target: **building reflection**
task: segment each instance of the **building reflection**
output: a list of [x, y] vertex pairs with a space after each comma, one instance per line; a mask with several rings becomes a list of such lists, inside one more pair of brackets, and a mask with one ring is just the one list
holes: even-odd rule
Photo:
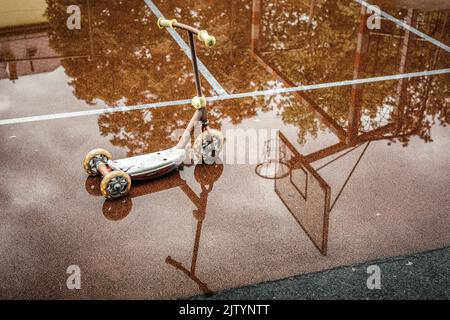
[[[0, 79], [18, 80], [21, 76], [51, 72], [61, 66], [61, 59], [76, 58], [91, 58], [94, 54], [90, 27], [83, 30], [69, 30], [66, 26], [66, 20], [69, 16], [65, 10], [70, 3], [62, 0], [59, 7], [61, 15], [57, 25], [55, 23], [51, 8], [55, 4], [50, 1], [38, 0], [32, 2], [21, 0], [16, 1], [6, 0], [0, 4], [0, 15], [1, 19], [0, 26]], [[86, 43], [91, 50], [74, 50], [68, 45], [63, 53], [58, 53], [58, 47], [54, 40], [55, 29], [59, 32], [66, 32], [68, 41], [87, 38]], [[81, 0], [76, 3], [84, 10], [90, 13], [90, 0]], [[82, 23], [91, 26], [91, 15], [82, 16]]]
[[23, 10], [26, 5], [23, 1], [4, 1], [0, 6], [0, 33], [0, 79], [8, 79], [15, 82], [20, 77], [36, 73], [43, 73], [55, 70], [60, 64], [58, 60], [42, 60], [37, 58], [41, 57], [56, 56], [55, 51], [50, 47], [48, 37], [49, 23], [45, 16], [46, 5], [44, 0], [39, 0], [27, 10]]

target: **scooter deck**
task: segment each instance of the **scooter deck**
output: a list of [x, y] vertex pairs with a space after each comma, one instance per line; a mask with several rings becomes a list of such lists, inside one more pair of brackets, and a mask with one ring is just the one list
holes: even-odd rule
[[116, 170], [121, 170], [128, 173], [132, 178], [139, 179], [143, 179], [155, 177], [169, 172], [181, 165], [185, 158], [187, 152], [183, 149], [172, 148], [165, 150], [133, 157], [116, 160], [108, 161], [109, 166]]

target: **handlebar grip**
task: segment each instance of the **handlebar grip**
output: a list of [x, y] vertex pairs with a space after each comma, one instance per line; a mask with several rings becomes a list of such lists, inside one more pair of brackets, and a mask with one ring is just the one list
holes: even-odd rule
[[198, 110], [204, 108], [206, 105], [206, 98], [204, 96], [200, 97], [196, 96], [192, 99], [192, 101], [191, 103], [194, 108]]
[[209, 33], [205, 30], [201, 30], [198, 34], [198, 39], [203, 42], [204, 42], [207, 47], [211, 47], [215, 45], [216, 41], [216, 39], [214, 36], [207, 34]]
[[167, 27], [174, 28], [173, 25], [173, 24], [178, 22], [177, 21], [176, 19], [169, 20], [171, 19], [165, 19], [161, 17], [160, 17], [157, 22], [157, 24], [160, 29], [167, 28]]

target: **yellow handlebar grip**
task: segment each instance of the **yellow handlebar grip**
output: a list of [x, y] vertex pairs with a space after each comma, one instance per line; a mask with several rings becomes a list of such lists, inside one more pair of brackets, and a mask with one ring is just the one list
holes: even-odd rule
[[198, 110], [204, 108], [206, 105], [206, 100], [204, 96], [200, 97], [196, 96], [192, 99], [192, 103], [191, 101], [193, 107]]
[[203, 42], [204, 42], [206, 46], [210, 47], [214, 46], [216, 42], [216, 38], [213, 36], [209, 35], [207, 31], [205, 30], [201, 30], [198, 34], [198, 39]]
[[178, 21], [175, 19], [169, 20], [171, 19], [165, 19], [161, 17], [160, 17], [157, 22], [158, 27], [161, 29], [164, 29], [162, 28], [167, 27], [174, 28], [172, 25]]

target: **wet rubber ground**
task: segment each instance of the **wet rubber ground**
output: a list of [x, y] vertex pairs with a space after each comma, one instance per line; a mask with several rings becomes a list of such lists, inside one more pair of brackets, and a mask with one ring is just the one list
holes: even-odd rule
[[[81, 164], [87, 151], [100, 147], [108, 149], [116, 159], [165, 149], [174, 145], [174, 133], [186, 126], [194, 110], [187, 103], [176, 105], [164, 102], [189, 99], [196, 93], [189, 59], [166, 31], [157, 29], [156, 18], [144, 1], [111, 2], [107, 1], [78, 1], [83, 11], [89, 9], [90, 19], [82, 14], [82, 29], [71, 33], [65, 27], [67, 1], [54, 1], [47, 7], [47, 23], [31, 28], [13, 26], [0, 30], [0, 120], [15, 119], [12, 123], [0, 125], [0, 161], [3, 175], [0, 184], [0, 298], [176, 298], [193, 296], [339, 267], [446, 247], [450, 242], [450, 201], [449, 194], [450, 146], [448, 100], [449, 74], [426, 76], [260, 96], [257, 91], [450, 68], [449, 52], [387, 21], [376, 34], [361, 28], [361, 6], [354, 1], [319, 1], [314, 11], [315, 20], [309, 27], [301, 17], [310, 12], [309, 1], [285, 1], [275, 4], [263, 0], [259, 23], [255, 18], [253, 1], [222, 2], [206, 1], [193, 6], [191, 2], [153, 1], [165, 16], [204, 28], [217, 37], [217, 48], [205, 49], [198, 43], [199, 58], [228, 94], [256, 92], [243, 98], [227, 99], [202, 75], [205, 96], [218, 98], [208, 105], [211, 126], [225, 133], [224, 165], [191, 165], [156, 180], [135, 183], [128, 197], [110, 202], [100, 197], [100, 178], [88, 178]], [[329, 187], [330, 192], [326, 212], [313, 216], [329, 227], [319, 235], [327, 245], [326, 256], [314, 246], [311, 226], [282, 201], [284, 190], [276, 189], [274, 180], [264, 179], [255, 173], [256, 164], [264, 162], [264, 142], [278, 129]], [[418, 29], [448, 45], [448, 10], [412, 12], [411, 21], [428, 21], [430, 25], [418, 24]], [[162, 102], [160, 107], [89, 115], [86, 111], [122, 106], [134, 106]], [[72, 264], [81, 269], [81, 290], [67, 290], [67, 269]], [[243, 165], [230, 148], [241, 146], [247, 157]], [[257, 44], [252, 40], [251, 25], [258, 22], [261, 30]], [[52, 119], [53, 114], [82, 112], [76, 116]], [[382, 7], [387, 12], [407, 15], [403, 9]], [[19, 118], [44, 115], [41, 119], [20, 123]]]

